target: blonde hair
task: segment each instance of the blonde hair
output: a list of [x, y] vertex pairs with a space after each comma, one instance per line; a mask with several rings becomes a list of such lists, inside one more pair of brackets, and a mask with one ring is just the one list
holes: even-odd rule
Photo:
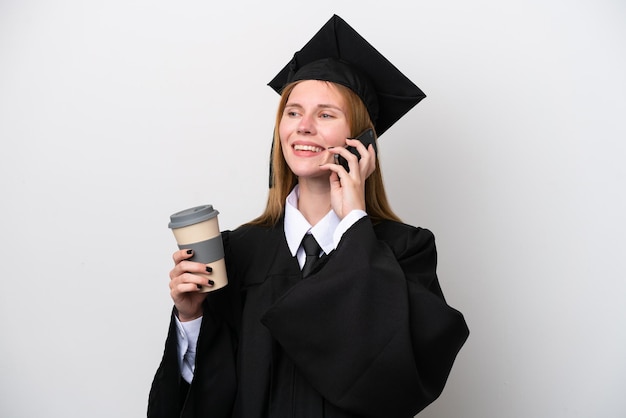
[[[297, 177], [290, 169], [283, 155], [278, 128], [288, 99], [293, 89], [300, 81], [288, 85], [283, 89], [277, 112], [273, 138], [273, 147], [271, 163], [272, 171], [271, 177], [272, 185], [269, 191], [265, 212], [248, 224], [272, 227], [277, 224], [283, 213], [286, 198], [297, 183]], [[365, 188], [366, 212], [373, 222], [388, 220], [401, 221], [390, 207], [385, 190], [378, 155], [376, 155], [376, 170], [366, 179]], [[350, 128], [351, 136], [354, 137], [368, 128], [374, 128], [368, 112], [361, 99], [349, 88], [339, 84], [327, 82], [335, 87], [344, 99], [347, 107], [347, 117]]]

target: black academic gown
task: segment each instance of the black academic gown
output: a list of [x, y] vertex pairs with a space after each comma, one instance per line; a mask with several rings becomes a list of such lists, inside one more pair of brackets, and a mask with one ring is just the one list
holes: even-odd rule
[[298, 417], [327, 418], [367, 417], [410, 418], [440, 396], [456, 355], [468, 336], [468, 329], [461, 313], [446, 304], [436, 274], [436, 252], [434, 238], [430, 231], [387, 220], [375, 225], [366, 217], [354, 224], [344, 235], [339, 245], [312, 275], [303, 280], [296, 259], [289, 253], [282, 222], [272, 228], [245, 226], [223, 234], [229, 283], [225, 288], [211, 293], [206, 300], [198, 346], [194, 379], [188, 390], [180, 375], [177, 358], [176, 327], [172, 320], [162, 362], [156, 374], [149, 397], [148, 416], [152, 418], [196, 417], [227, 418]]

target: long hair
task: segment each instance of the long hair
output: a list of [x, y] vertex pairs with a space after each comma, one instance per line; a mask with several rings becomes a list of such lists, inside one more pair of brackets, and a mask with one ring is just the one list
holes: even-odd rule
[[[271, 164], [272, 168], [271, 173], [272, 186], [269, 191], [266, 208], [262, 215], [248, 223], [250, 224], [270, 227], [276, 225], [283, 213], [286, 198], [297, 183], [297, 177], [290, 169], [283, 155], [279, 133], [279, 126], [289, 97], [293, 89], [300, 81], [297, 81], [288, 85], [283, 89], [276, 116], [274, 132]], [[401, 221], [390, 207], [386, 194], [378, 155], [376, 155], [376, 169], [365, 181], [365, 191], [366, 211], [371, 220], [375, 223], [384, 220]], [[374, 128], [372, 122], [365, 106], [359, 97], [350, 89], [342, 85], [328, 82], [334, 86], [343, 97], [347, 106], [347, 119], [350, 126], [351, 137], [355, 137], [360, 133], [369, 128]]]

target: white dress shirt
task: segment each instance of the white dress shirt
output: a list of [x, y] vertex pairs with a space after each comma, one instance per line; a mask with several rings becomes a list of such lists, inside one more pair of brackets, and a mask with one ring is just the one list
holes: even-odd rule
[[[288, 246], [292, 256], [296, 256], [301, 269], [304, 264], [306, 256], [301, 244], [302, 240], [307, 233], [311, 233], [319, 244], [323, 253], [328, 254], [337, 247], [343, 235], [353, 224], [366, 215], [366, 211], [358, 210], [353, 210], [341, 220], [332, 209], [314, 227], [309, 223], [298, 209], [299, 188], [297, 184], [286, 199], [284, 225], [284, 230]], [[186, 322], [181, 322], [176, 318], [179, 364], [182, 377], [190, 384], [192, 380], [195, 367], [196, 347], [202, 319], [202, 317]]]

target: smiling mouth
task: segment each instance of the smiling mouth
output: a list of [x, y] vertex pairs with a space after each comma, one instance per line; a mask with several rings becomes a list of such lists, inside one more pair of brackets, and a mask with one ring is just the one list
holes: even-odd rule
[[323, 150], [323, 148], [315, 146], [309, 145], [294, 145], [294, 150], [299, 151], [305, 151], [318, 152], [322, 152]]

